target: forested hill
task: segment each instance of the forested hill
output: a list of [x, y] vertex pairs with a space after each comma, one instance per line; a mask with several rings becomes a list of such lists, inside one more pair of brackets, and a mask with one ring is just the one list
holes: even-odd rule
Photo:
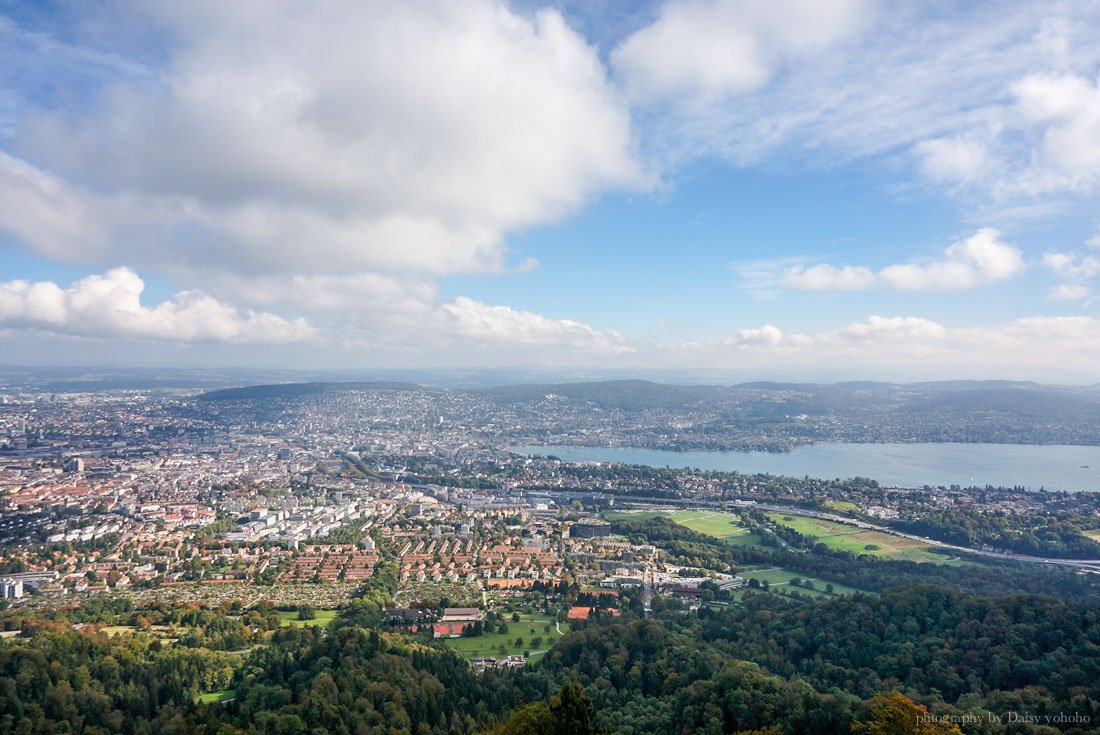
[[[199, 404], [212, 405], [235, 401], [261, 411], [266, 400], [311, 399], [349, 392], [420, 392], [423, 409], [466, 423], [470, 416], [488, 411], [510, 419], [517, 435], [529, 438], [540, 432], [548, 439], [579, 443], [587, 441], [660, 449], [764, 449], [784, 451], [800, 444], [819, 442], [967, 442], [1100, 445], [1100, 388], [1003, 381], [953, 381], [905, 384], [858, 382], [815, 384], [756, 382], [730, 386], [708, 385], [676, 385], [637, 380], [510, 385], [487, 388], [432, 388], [409, 382], [383, 381], [279, 383], [212, 390], [196, 396]], [[512, 436], [497, 436], [506, 443]]]
[[[889, 693], [900, 691], [942, 716], [982, 718], [981, 735], [1043, 735], [1096, 733], [1100, 716], [1100, 612], [1095, 608], [1033, 595], [990, 598], [925, 584], [892, 589], [879, 596], [859, 594], [806, 605], [765, 593], [748, 594], [741, 605], [685, 611], [670, 603], [645, 621], [629, 606], [620, 619], [597, 616], [582, 623], [539, 661], [522, 670], [475, 673], [460, 656], [425, 636], [386, 630], [374, 602], [354, 601], [330, 627], [281, 628], [272, 612], [165, 606], [127, 613], [121, 600], [105, 600], [38, 619], [10, 610], [0, 622], [22, 628], [21, 636], [0, 641], [0, 735], [44, 735], [58, 733], [157, 735], [279, 735], [384, 733], [395, 735], [471, 735], [495, 730], [501, 735], [679, 735], [683, 733], [821, 735], [867, 732], [928, 735], [959, 730], [916, 727], [917, 705]], [[142, 631], [112, 636], [101, 627], [126, 621], [186, 626], [187, 633], [173, 642]], [[905, 727], [869, 731], [854, 725], [888, 704]], [[1029, 725], [1002, 721], [1009, 711], [1041, 717], [1074, 713], [1079, 720]], [[197, 695], [218, 689], [229, 701], [201, 703]], [[75, 629], [69, 620], [100, 620]]]
[[199, 395], [198, 400], [208, 402], [292, 398], [330, 393], [357, 391], [421, 391], [423, 387], [413, 383], [394, 381], [368, 381], [364, 382], [322, 382], [290, 383], [248, 386], [222, 389], [206, 392]]

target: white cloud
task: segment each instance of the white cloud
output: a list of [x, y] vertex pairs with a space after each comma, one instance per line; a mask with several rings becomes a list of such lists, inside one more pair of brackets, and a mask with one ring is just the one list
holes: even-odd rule
[[803, 0], [740, 1], [726, 0], [681, 0], [664, 4], [656, 21], [627, 38], [611, 55], [613, 67], [633, 100], [646, 104], [669, 98], [695, 98], [703, 102], [714, 102], [725, 96], [750, 91], [763, 86], [786, 60], [811, 55], [853, 34], [867, 19], [868, 3], [857, 0], [836, 0], [826, 3]]
[[761, 327], [740, 330], [735, 336], [727, 340], [728, 346], [764, 346], [773, 347], [781, 343], [783, 339], [783, 332], [771, 324], [766, 324]]
[[775, 344], [757, 344], [754, 349], [730, 351], [733, 340], [687, 343], [672, 349], [662, 357], [682, 366], [699, 364], [703, 357], [709, 367], [734, 371], [745, 379], [823, 380], [876, 379], [895, 381], [998, 377], [1014, 379], [1095, 383], [1095, 366], [1100, 363], [1100, 319], [1082, 316], [1034, 316], [998, 324], [978, 326], [949, 326], [923, 317], [875, 315], [843, 327], [814, 332], [786, 334]]
[[809, 290], [859, 290], [871, 287], [876, 283], [876, 276], [869, 268], [844, 265], [839, 268], [828, 264], [819, 264], [807, 268], [800, 265], [793, 266], [784, 271], [780, 283], [787, 288]]
[[943, 259], [924, 264], [907, 263], [889, 266], [880, 271], [879, 277], [885, 285], [907, 290], [932, 290], [965, 289], [991, 282], [1007, 279], [1020, 274], [1025, 267], [1020, 250], [1000, 241], [998, 232], [991, 228], [983, 228], [970, 237], [947, 248]]
[[1060, 284], [1051, 288], [1047, 296], [1048, 299], [1056, 301], [1081, 301], [1089, 298], [1090, 294], [1089, 288], [1082, 284]]
[[[626, 40], [611, 56], [615, 72], [635, 101], [647, 103], [648, 147], [673, 165], [714, 154], [746, 166], [769, 158], [830, 166], [860, 158], [878, 158], [906, 178], [910, 161], [934, 187], [946, 185], [974, 208], [1021, 213], [1023, 205], [1069, 194], [1095, 194], [1100, 181], [1100, 89], [1098, 85], [1100, 4], [1084, 2], [1037, 4], [1017, 1], [955, 5], [949, 14], [928, 4], [818, 3], [810, 12], [798, 3], [746, 3], [667, 0], [655, 21]], [[813, 29], [815, 42], [795, 41], [808, 25]], [[923, 182], [902, 179], [903, 189]]]
[[1066, 252], [1048, 252], [1043, 254], [1043, 263], [1061, 277], [1069, 279], [1084, 280], [1090, 279], [1100, 274], [1100, 257]]
[[878, 285], [905, 290], [962, 290], [1010, 278], [1023, 272], [1025, 264], [1020, 250], [1001, 241], [999, 233], [991, 228], [982, 228], [973, 235], [946, 248], [941, 258], [925, 262], [912, 262], [886, 266], [876, 273], [866, 267], [846, 265], [839, 267], [828, 264], [818, 264], [810, 267], [800, 264], [786, 267], [777, 278], [778, 284], [787, 288], [805, 290], [862, 290]]
[[989, 154], [985, 143], [972, 139], [955, 137], [953, 138], [940, 138], [921, 142], [916, 147], [916, 151], [921, 160], [921, 164], [925, 174], [937, 181], [952, 183], [964, 183], [974, 181], [985, 175], [990, 167]]
[[132, 338], [174, 342], [221, 342], [239, 344], [283, 344], [313, 340], [317, 333], [303, 320], [288, 321], [272, 313], [238, 310], [201, 293], [192, 291], [178, 293], [171, 299], [150, 307], [143, 306], [139, 300], [146, 285], [137, 274], [125, 268], [117, 268], [98, 275], [91, 275], [63, 288], [50, 281], [32, 282], [20, 280], [0, 282], [0, 327], [85, 337]]
[[[504, 269], [504, 234], [558, 219], [608, 189], [646, 184], [633, 154], [630, 112], [608, 81], [597, 53], [552, 10], [522, 17], [495, 0], [470, 0], [459, 4], [322, 1], [305, 5], [281, 0], [273, 2], [142, 4], [131, 20], [157, 25], [166, 32], [168, 61], [159, 86], [120, 84], [94, 101], [88, 114], [43, 112], [27, 117], [15, 140], [23, 160], [6, 166], [22, 187], [46, 191], [51, 208], [24, 209], [10, 187], [0, 187], [1, 224], [39, 254], [72, 260], [89, 258], [84, 231], [91, 230], [104, 250], [100, 261], [231, 269], [241, 273], [406, 270], [446, 273]], [[48, 236], [39, 234], [40, 212], [65, 212]], [[133, 237], [131, 218], [139, 218], [143, 237]]]
[[1024, 120], [1037, 126], [1041, 141], [1030, 171], [1025, 174], [1019, 186], [1039, 192], [1052, 189], [1090, 189], [1100, 181], [1100, 81], [1071, 74], [1032, 74], [1012, 86], [1018, 109]]
[[947, 329], [939, 323], [921, 317], [887, 317], [872, 315], [864, 322], [851, 324], [837, 331], [835, 335], [845, 339], [866, 340], [914, 339], [938, 339], [947, 335]]
[[536, 346], [550, 346], [598, 352], [625, 353], [634, 351], [622, 335], [612, 331], [600, 331], [585, 323], [573, 320], [556, 320], [532, 312], [515, 310], [506, 306], [492, 306], [469, 298], [459, 297], [451, 302], [443, 304], [442, 309], [452, 317], [454, 329], [463, 336], [490, 342], [498, 341]]

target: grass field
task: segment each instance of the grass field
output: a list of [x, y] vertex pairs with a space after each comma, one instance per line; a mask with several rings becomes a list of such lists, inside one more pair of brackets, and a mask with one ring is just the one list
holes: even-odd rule
[[215, 703], [229, 701], [236, 698], [236, 690], [232, 689], [228, 689], [215, 692], [206, 693], [196, 696], [195, 701], [199, 703]]
[[[739, 575], [747, 580], [756, 579], [761, 582], [767, 581], [772, 591], [782, 594], [788, 590], [796, 590], [802, 594], [806, 594], [818, 599], [836, 597], [862, 591], [833, 581], [810, 576], [780, 568], [767, 568], [756, 570], [745, 570]], [[789, 586], [790, 580], [798, 577], [801, 581], [810, 580], [814, 582], [815, 589], [811, 590], [798, 586]], [[830, 583], [833, 587], [833, 594], [826, 593], [826, 587]]]
[[[490, 656], [501, 656], [500, 646], [505, 645], [505, 655], [521, 655], [525, 652], [531, 652], [531, 658], [535, 659], [558, 642], [560, 637], [556, 631], [552, 617], [541, 615], [522, 615], [519, 623], [507, 620], [508, 634], [493, 633], [469, 638], [453, 638], [441, 639], [443, 643], [468, 659]], [[534, 637], [541, 637], [542, 641], [537, 648], [530, 643]], [[561, 629], [563, 634], [569, 631], [570, 625], [562, 622]], [[523, 638], [522, 646], [515, 646], [516, 638]], [[547, 624], [551, 625], [549, 633], [544, 630]]]
[[739, 535], [723, 537], [723, 542], [730, 545], [742, 545], [746, 546], [759, 545], [763, 542], [759, 534], [751, 533], [744, 533]]
[[716, 511], [685, 511], [667, 512], [614, 512], [604, 513], [607, 520], [621, 520], [626, 519], [645, 520], [657, 517], [666, 517], [681, 525], [698, 532], [733, 543], [759, 543], [758, 537], [752, 541], [730, 542], [730, 538], [749, 536], [748, 531], [740, 525], [740, 518], [739, 514]]
[[830, 509], [840, 512], [854, 512], [859, 510], [859, 508], [856, 504], [849, 501], [827, 501], [824, 505]]
[[1100, 541], [1100, 529], [1094, 529], [1085, 531], [1083, 535], [1096, 541]]
[[[110, 636], [132, 634], [138, 631], [137, 626], [125, 625], [118, 625], [114, 626], [106, 626], [100, 630]], [[170, 627], [166, 625], [152, 625], [145, 632], [164, 637], [172, 636], [172, 631]], [[176, 630], [175, 635], [180, 635], [189, 629], [185, 627], [181, 627]]]
[[311, 620], [298, 620], [298, 611], [277, 611], [280, 621], [281, 626], [285, 627], [290, 626], [326, 626], [332, 622], [337, 615], [337, 611], [317, 609], [315, 612], [315, 618]]
[[802, 534], [816, 537], [818, 542], [832, 549], [847, 551], [859, 554], [870, 554], [884, 558], [901, 559], [922, 562], [932, 562], [943, 563], [949, 558], [935, 552], [931, 546], [920, 542], [877, 531], [865, 531], [853, 526], [818, 519], [778, 514], [769, 514], [769, 518], [776, 523], [793, 529]]

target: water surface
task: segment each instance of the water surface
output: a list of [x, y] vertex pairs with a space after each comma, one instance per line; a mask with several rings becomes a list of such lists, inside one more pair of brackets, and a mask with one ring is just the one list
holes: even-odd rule
[[906, 487], [963, 485], [1021, 486], [1034, 490], [1044, 487], [1049, 490], [1100, 491], [1100, 446], [923, 443], [913, 444], [891, 443], [874, 444], [823, 443], [799, 447], [787, 453], [698, 451], [680, 452], [630, 448], [544, 446], [512, 447], [513, 452], [528, 455], [554, 455], [564, 460], [610, 462], [663, 467], [688, 467], [704, 469], [832, 479], [860, 476], [874, 479], [885, 485]]

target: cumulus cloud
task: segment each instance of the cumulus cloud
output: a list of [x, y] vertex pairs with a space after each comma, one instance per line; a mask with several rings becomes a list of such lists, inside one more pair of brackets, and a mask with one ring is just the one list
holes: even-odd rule
[[1066, 282], [1052, 286], [1047, 295], [1048, 299], [1058, 301], [1088, 301], [1091, 296], [1090, 282], [1100, 274], [1100, 257], [1072, 252], [1052, 252], [1044, 253], [1042, 260], [1043, 264]]
[[943, 259], [924, 264], [909, 263], [889, 266], [880, 271], [879, 278], [887, 285], [901, 289], [914, 290], [964, 289], [1013, 277], [1021, 273], [1025, 267], [1020, 249], [1001, 242], [998, 232], [991, 228], [983, 228], [970, 237], [947, 248]]
[[1012, 85], [1018, 111], [1025, 121], [1033, 124], [1040, 139], [1037, 154], [1019, 186], [1039, 192], [1051, 189], [1090, 189], [1100, 182], [1100, 81], [1072, 74], [1031, 74]]
[[821, 380], [826, 375], [838, 380], [855, 379], [913, 380], [998, 377], [1065, 382], [1095, 382], [1095, 365], [1100, 363], [1100, 319], [1083, 316], [1032, 316], [1003, 323], [978, 326], [949, 326], [922, 316], [875, 316], [837, 328], [805, 333], [789, 333], [773, 344], [756, 344], [753, 349], [729, 350], [737, 338], [711, 342], [690, 342], [677, 347], [674, 354], [683, 365], [686, 358], [696, 365], [703, 356], [708, 366], [739, 371], [747, 380], [766, 375], [774, 379]]
[[1085, 280], [1090, 279], [1100, 274], [1100, 257], [1067, 252], [1048, 252], [1043, 255], [1043, 263], [1057, 274], [1065, 278]]
[[838, 268], [828, 264], [819, 264], [808, 268], [798, 265], [788, 268], [782, 275], [781, 284], [787, 288], [813, 290], [859, 290], [871, 287], [876, 281], [876, 276], [871, 270], [865, 267], [842, 266]]
[[779, 284], [788, 288], [808, 290], [859, 290], [878, 285], [904, 290], [961, 290], [1011, 278], [1023, 272], [1025, 266], [1021, 250], [1003, 242], [995, 229], [983, 228], [971, 236], [948, 247], [941, 258], [925, 262], [912, 262], [886, 266], [876, 273], [865, 267], [845, 265], [838, 267], [827, 264], [820, 264], [809, 267], [798, 265], [787, 267], [778, 279]]
[[772, 325], [766, 324], [758, 328], [741, 329], [737, 334], [726, 341], [728, 346], [760, 346], [773, 347], [781, 343], [783, 339], [783, 331]]
[[682, 0], [664, 4], [656, 21], [627, 38], [611, 55], [613, 67], [633, 100], [644, 104], [668, 98], [697, 98], [704, 102], [762, 87], [786, 60], [813, 54], [852, 34], [866, 21], [868, 4], [860, 0], [840, 0], [824, 3], [807, 0], [783, 0], [739, 2], [732, 0]]
[[898, 338], [913, 339], [942, 338], [947, 332], [946, 328], [938, 323], [921, 317], [887, 317], [872, 315], [864, 322], [850, 324], [835, 333], [842, 338], [861, 340], [877, 340]]
[[[281, 0], [271, 3], [140, 3], [132, 19], [162, 28], [168, 57], [158, 85], [121, 83], [103, 91], [87, 111], [41, 111], [28, 117], [14, 139], [21, 160], [5, 162], [9, 185], [0, 185], [0, 225], [49, 258], [87, 259], [86, 230], [110, 246], [100, 259], [154, 265], [179, 264], [249, 273], [415, 270], [450, 273], [503, 268], [503, 234], [556, 220], [607, 189], [645, 185], [646, 180], [634, 156], [629, 110], [609, 82], [598, 54], [551, 9], [523, 17], [495, 0], [471, 0], [459, 4], [322, 1], [305, 5]], [[48, 235], [37, 236], [40, 213], [66, 213]], [[129, 219], [136, 216], [156, 237], [131, 238]], [[29, 198], [40, 206], [21, 207]]]
[[1088, 287], [1082, 284], [1058, 284], [1050, 289], [1047, 295], [1048, 299], [1056, 301], [1081, 301], [1087, 299], [1090, 295], [1090, 291]]
[[990, 166], [989, 154], [985, 143], [978, 140], [958, 137], [924, 140], [915, 147], [925, 174], [936, 181], [958, 183], [965, 183], [977, 180], [986, 174]]
[[303, 320], [289, 321], [271, 313], [236, 309], [201, 293], [192, 291], [178, 293], [171, 299], [150, 307], [143, 306], [139, 300], [146, 285], [137, 274], [125, 268], [117, 268], [98, 275], [91, 275], [63, 288], [50, 281], [34, 282], [19, 280], [0, 282], [0, 327], [86, 337], [150, 339], [171, 342], [219, 342], [239, 344], [283, 344], [313, 340], [317, 333]]
[[634, 351], [622, 335], [613, 331], [600, 331], [585, 323], [573, 320], [556, 320], [528, 311], [516, 310], [506, 306], [494, 306], [460, 296], [451, 302], [443, 304], [442, 308], [452, 318], [453, 328], [462, 335], [490, 342], [499, 341], [536, 346], [552, 346], [608, 353], [625, 353]]

